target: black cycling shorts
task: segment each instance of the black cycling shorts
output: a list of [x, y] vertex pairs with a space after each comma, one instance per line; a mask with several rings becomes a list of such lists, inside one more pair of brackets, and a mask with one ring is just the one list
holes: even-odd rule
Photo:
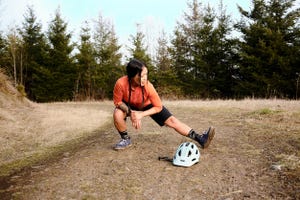
[[[161, 126], [164, 126], [165, 122], [168, 118], [172, 116], [172, 115], [167, 108], [163, 106], [162, 110], [158, 113], [154, 114], [150, 116], [155, 122]], [[147, 106], [143, 109], [144, 111], [149, 109], [153, 107], [153, 105], [151, 104]]]
[[[161, 126], [164, 126], [165, 125], [165, 121], [170, 117], [172, 116], [172, 115], [167, 108], [163, 106], [162, 110], [158, 113], [154, 114], [150, 116], [155, 122]], [[153, 107], [153, 105], [151, 104], [147, 106], [142, 109], [144, 111], [149, 109]], [[133, 107], [130, 108], [133, 110], [140, 110]], [[128, 105], [125, 101], [124, 103], [127, 105]]]

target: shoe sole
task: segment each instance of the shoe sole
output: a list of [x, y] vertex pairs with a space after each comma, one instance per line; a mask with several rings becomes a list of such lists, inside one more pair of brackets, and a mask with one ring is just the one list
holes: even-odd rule
[[207, 134], [209, 135], [207, 140], [205, 144], [204, 143], [203, 148], [207, 148], [210, 144], [213, 138], [214, 138], [215, 132], [215, 128], [214, 127], [210, 127], [208, 133]]
[[119, 150], [123, 150], [130, 147], [131, 146], [133, 145], [131, 144], [130, 144], [125, 147], [113, 147], [115, 151], [116, 149], [118, 151]]

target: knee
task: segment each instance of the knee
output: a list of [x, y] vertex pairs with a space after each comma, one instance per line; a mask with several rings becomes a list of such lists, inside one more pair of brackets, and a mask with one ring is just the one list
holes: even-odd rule
[[173, 116], [170, 117], [166, 120], [165, 125], [169, 127], [175, 127], [178, 123], [178, 119]]
[[126, 115], [123, 111], [119, 109], [115, 109], [113, 114], [113, 118], [115, 122], [121, 121], [125, 121], [124, 120], [126, 116]]

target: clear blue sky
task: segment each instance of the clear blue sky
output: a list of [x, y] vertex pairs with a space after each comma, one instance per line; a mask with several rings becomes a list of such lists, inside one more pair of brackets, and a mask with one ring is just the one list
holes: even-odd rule
[[[24, 19], [24, 15], [27, 9], [26, 5], [32, 5], [38, 20], [42, 23], [44, 29], [48, 28], [48, 24], [54, 17], [55, 10], [59, 7], [63, 18], [68, 24], [69, 31], [73, 31], [73, 40], [77, 41], [79, 32], [83, 22], [98, 18], [99, 14], [104, 18], [111, 21], [113, 23], [120, 45], [127, 45], [129, 42], [129, 35], [135, 35], [137, 29], [136, 26], [137, 23], [141, 24], [143, 32], [146, 34], [146, 39], [148, 43], [152, 41], [158, 36], [162, 29], [168, 34], [172, 34], [177, 21], [182, 21], [182, 14], [187, 11], [187, 3], [193, 0], [0, 0], [0, 30], [5, 32], [16, 25], [20, 26]], [[228, 14], [232, 15], [233, 19], [239, 19], [240, 17], [237, 7], [237, 4], [246, 10], [250, 8], [250, 0], [222, 0], [225, 6]], [[197, 0], [205, 5], [209, 4], [217, 10], [220, 0]]]

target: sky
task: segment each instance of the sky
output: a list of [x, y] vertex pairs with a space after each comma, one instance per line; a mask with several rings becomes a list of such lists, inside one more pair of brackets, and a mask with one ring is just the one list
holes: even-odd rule
[[[60, 9], [61, 16], [68, 25], [68, 30], [73, 33], [73, 40], [79, 41], [79, 33], [84, 21], [88, 21], [97, 20], [100, 14], [106, 20], [110, 21], [114, 26], [116, 34], [119, 43], [125, 52], [130, 44], [130, 35], [135, 35], [137, 30], [137, 24], [141, 24], [141, 29], [145, 35], [146, 45], [150, 46], [161, 33], [163, 29], [168, 35], [172, 34], [178, 21], [182, 21], [183, 13], [189, 11], [187, 3], [193, 0], [0, 0], [0, 30], [5, 32], [14, 27], [21, 26], [28, 6], [32, 6], [38, 21], [42, 23], [44, 29], [47, 29], [50, 21], [54, 18], [55, 10]], [[251, 0], [223, 0], [223, 3], [226, 7], [227, 14], [231, 15], [233, 19], [239, 19], [240, 15], [237, 8], [237, 4], [246, 10], [250, 10], [251, 6], [250, 4]], [[217, 11], [220, 0], [197, 0], [204, 5], [210, 4]]]

